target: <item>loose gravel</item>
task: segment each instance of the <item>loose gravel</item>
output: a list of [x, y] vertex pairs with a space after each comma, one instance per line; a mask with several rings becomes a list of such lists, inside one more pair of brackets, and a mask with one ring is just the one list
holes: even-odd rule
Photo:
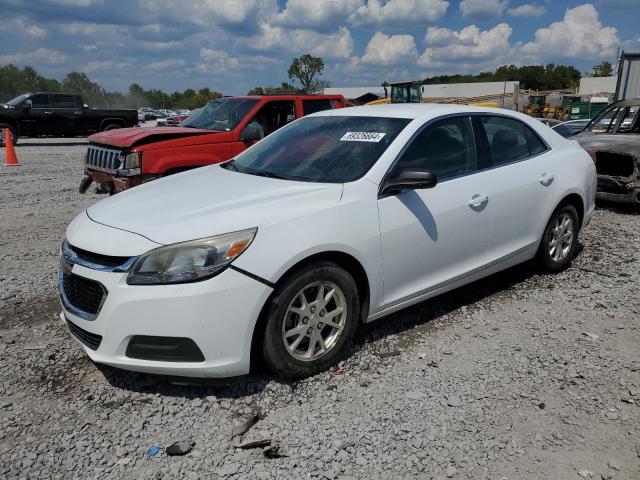
[[[93, 364], [56, 317], [55, 271], [65, 227], [75, 214], [102, 197], [77, 193], [84, 146], [17, 146], [22, 167], [0, 169], [0, 478], [196, 479], [200, 478], [317, 479], [581, 479], [640, 479], [640, 315], [639, 276], [640, 216], [635, 211], [601, 208], [581, 236], [581, 252], [568, 270], [556, 275], [540, 275], [532, 265], [519, 266], [363, 327], [349, 358], [331, 371], [297, 383], [282, 383], [261, 372], [226, 382], [197, 382], [131, 373]], [[165, 449], [177, 441], [177, 445], [169, 456]]]

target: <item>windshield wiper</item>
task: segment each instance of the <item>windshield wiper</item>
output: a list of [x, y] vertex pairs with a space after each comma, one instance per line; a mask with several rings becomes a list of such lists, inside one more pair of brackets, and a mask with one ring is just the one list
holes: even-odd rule
[[222, 164], [221, 167], [226, 169], [238, 172], [240, 172], [240, 171], [235, 164], [235, 160], [233, 159], [230, 160]]
[[252, 172], [244, 172], [253, 175], [271, 178], [278, 179], [286, 179], [288, 178], [277, 173], [270, 171], [254, 171]]

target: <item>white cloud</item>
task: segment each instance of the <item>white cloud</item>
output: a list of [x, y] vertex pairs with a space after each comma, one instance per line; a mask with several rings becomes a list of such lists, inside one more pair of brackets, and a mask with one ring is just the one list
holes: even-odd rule
[[512, 50], [509, 41], [512, 31], [511, 26], [505, 23], [501, 23], [488, 30], [482, 32], [476, 25], [470, 25], [459, 31], [455, 31], [444, 28], [429, 28], [425, 37], [428, 47], [418, 61], [418, 65], [431, 69], [455, 69], [457, 64], [475, 64], [484, 66], [490, 64], [497, 66], [502, 63]]
[[141, 0], [141, 6], [144, 12], [145, 18], [157, 19], [166, 27], [168, 20], [178, 18], [183, 22], [210, 27], [214, 25], [229, 25], [244, 26], [250, 24], [255, 24], [260, 20], [272, 19], [278, 13], [278, 5], [277, 0], [191, 0], [179, 2], [172, 0]]
[[508, 0], [461, 0], [459, 7], [463, 16], [481, 20], [493, 18], [501, 15], [507, 7], [508, 3]]
[[45, 48], [40, 48], [30, 52], [22, 52], [11, 54], [4, 54], [0, 55], [0, 64], [5, 64], [10, 63], [24, 65], [33, 62], [38, 64], [41, 63], [49, 65], [58, 65], [63, 63], [68, 57], [63, 53], [58, 51]]
[[418, 56], [415, 42], [413, 36], [409, 35], [387, 35], [381, 32], [376, 32], [369, 41], [364, 54], [361, 60], [364, 63], [380, 65], [393, 65], [405, 63], [414, 59]]
[[364, 5], [364, 0], [288, 0], [284, 9], [277, 17], [276, 21], [281, 24], [298, 27], [321, 28], [333, 27], [337, 24], [343, 23], [344, 19], [360, 7]]
[[51, 0], [52, 2], [53, 3], [61, 5], [69, 6], [82, 7], [86, 7], [90, 6], [93, 4], [101, 3], [99, 1], [85, 0]]
[[509, 8], [507, 12], [510, 16], [519, 17], [540, 17], [546, 13], [546, 9], [543, 5], [525, 4], [514, 8]]
[[10, 19], [0, 20], [0, 31], [14, 32], [17, 35], [25, 34], [32, 39], [42, 39], [48, 37], [48, 32], [37, 25], [28, 25], [24, 19], [20, 18]]
[[154, 62], [147, 64], [144, 68], [148, 70], [158, 71], [167, 70], [174, 68], [177, 68], [185, 66], [186, 62], [182, 59], [169, 58], [158, 62]]
[[104, 61], [91, 61], [87, 63], [82, 67], [82, 71], [87, 72], [85, 73], [95, 72], [116, 71], [125, 69], [131, 66], [131, 63], [127, 62], [122, 62], [110, 60], [106, 60]]
[[32, 26], [26, 28], [25, 31], [30, 37], [37, 39], [42, 39], [47, 37], [47, 32], [43, 29], [36, 25], [32, 25]]
[[240, 61], [236, 58], [231, 56], [224, 51], [205, 48], [200, 48], [200, 56], [205, 63], [201, 65], [206, 65], [207, 68], [215, 68], [227, 70], [228, 69], [238, 69], [241, 65]]
[[389, 0], [384, 3], [380, 0], [369, 0], [366, 5], [362, 5], [349, 17], [349, 21], [354, 25], [362, 25], [387, 22], [390, 23], [408, 23], [431, 22], [438, 20], [444, 15], [450, 3], [445, 0]]
[[246, 46], [259, 51], [272, 51], [278, 49], [284, 49], [297, 55], [307, 53], [329, 59], [348, 59], [353, 50], [353, 40], [348, 27], [340, 27], [338, 31], [326, 34], [306, 29], [295, 29], [291, 30], [278, 26], [274, 26], [267, 23], [262, 23], [259, 34], [245, 40]]
[[564, 20], [552, 23], [549, 27], [538, 29], [535, 33], [535, 40], [521, 46], [520, 50], [523, 54], [543, 57], [551, 53], [555, 55], [572, 58], [588, 57], [599, 58], [608, 57], [614, 55], [617, 47], [620, 43], [615, 27], [603, 27], [599, 19], [598, 11], [590, 3], [570, 9], [566, 9]]
[[232, 57], [225, 51], [206, 48], [200, 48], [200, 56], [203, 62], [196, 64], [196, 69], [201, 72], [218, 74], [227, 73], [237, 70], [249, 69], [250, 70], [256, 70], [264, 69], [266, 66], [278, 63], [280, 62], [272, 58], [260, 55], [256, 56], [244, 56], [240, 59], [236, 57]]

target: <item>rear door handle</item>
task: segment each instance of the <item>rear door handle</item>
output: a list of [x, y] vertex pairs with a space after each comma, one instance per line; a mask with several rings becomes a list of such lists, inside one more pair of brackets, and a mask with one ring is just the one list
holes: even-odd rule
[[471, 198], [468, 203], [470, 207], [478, 207], [483, 205], [487, 203], [488, 201], [488, 196], [484, 194], [476, 194], [471, 197]]
[[44, 111], [45, 116], [46, 115], [50, 115], [54, 113], [51, 111]]
[[551, 184], [552, 183], [554, 179], [554, 175], [552, 174], [543, 173], [540, 178], [540, 182], [543, 186], [547, 186]]

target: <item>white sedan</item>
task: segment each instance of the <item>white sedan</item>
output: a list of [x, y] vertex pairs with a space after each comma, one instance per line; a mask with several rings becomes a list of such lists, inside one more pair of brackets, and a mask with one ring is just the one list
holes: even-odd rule
[[182, 376], [226, 377], [249, 373], [252, 362], [263, 364], [283, 378], [298, 378], [314, 374], [336, 363], [345, 354], [359, 322], [367, 322], [535, 257], [549, 271], [565, 268], [575, 253], [579, 232], [593, 213], [597, 174], [590, 156], [574, 142], [568, 141], [535, 119], [506, 110], [452, 105], [409, 104], [368, 106], [324, 111], [293, 122], [227, 162], [160, 179], [119, 194], [91, 206], [69, 225], [62, 250], [59, 284], [63, 320], [93, 361], [131, 370]]

